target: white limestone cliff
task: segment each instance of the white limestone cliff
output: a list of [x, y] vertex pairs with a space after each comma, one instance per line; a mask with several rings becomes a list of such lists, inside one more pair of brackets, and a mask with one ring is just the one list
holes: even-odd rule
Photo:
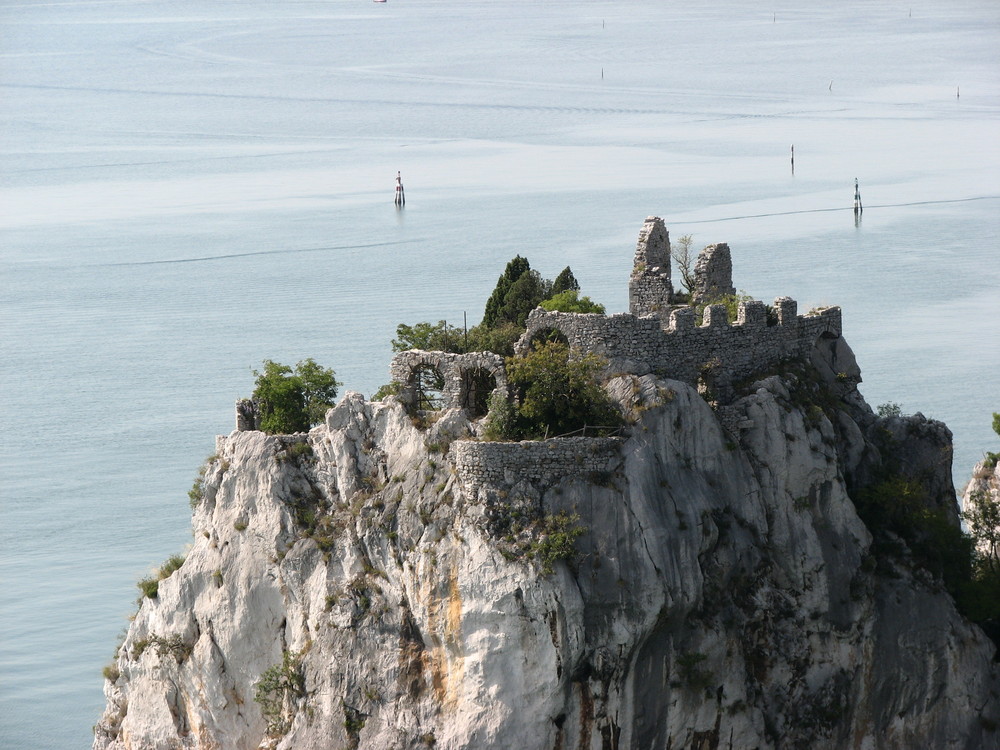
[[[567, 472], [543, 482], [515, 470], [493, 479], [459, 465], [460, 443], [476, 431], [457, 409], [428, 427], [417, 426], [395, 398], [373, 404], [350, 392], [309, 435], [278, 437], [247, 430], [219, 438], [193, 518], [194, 543], [183, 565], [159, 584], [157, 598], [145, 598], [118, 654], [116, 679], [105, 683], [108, 706], [96, 729], [95, 748], [539, 748], [978, 748], [1000, 744], [1000, 678], [991, 641], [960, 615], [938, 582], [903, 565], [876, 570], [869, 536], [848, 493], [851, 477], [863, 477], [877, 450], [869, 436], [877, 421], [851, 385], [842, 385], [836, 410], [799, 402], [795, 374], [759, 379], [730, 405], [713, 409], [690, 385], [653, 376], [619, 376], [607, 385], [631, 416], [628, 432], [604, 471]], [[950, 438], [943, 425], [912, 417], [896, 431], [928, 449]], [[254, 695], [262, 676], [270, 675], [275, 709], [268, 720]], [[580, 526], [575, 555], [565, 557], [565, 531]]]

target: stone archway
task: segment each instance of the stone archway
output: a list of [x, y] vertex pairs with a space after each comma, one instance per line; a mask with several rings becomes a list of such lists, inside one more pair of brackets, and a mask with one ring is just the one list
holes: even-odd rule
[[462, 373], [462, 406], [467, 412], [470, 419], [479, 419], [488, 413], [490, 396], [498, 386], [497, 377], [490, 369], [483, 367], [465, 369]]
[[532, 332], [528, 340], [527, 349], [533, 349], [543, 343], [550, 342], [556, 342], [568, 345], [569, 341], [565, 333], [557, 327], [541, 327]]
[[428, 363], [421, 363], [414, 366], [411, 370], [409, 382], [413, 390], [413, 408], [422, 412], [438, 411], [445, 407], [446, 403], [445, 390], [446, 385], [444, 376], [436, 365]]

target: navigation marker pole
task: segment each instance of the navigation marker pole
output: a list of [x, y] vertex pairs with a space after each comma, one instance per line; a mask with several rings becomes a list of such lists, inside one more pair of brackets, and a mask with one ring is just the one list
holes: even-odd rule
[[397, 207], [401, 207], [405, 206], [405, 196], [403, 186], [401, 180], [401, 174], [398, 170], [397, 172], [394, 203]]

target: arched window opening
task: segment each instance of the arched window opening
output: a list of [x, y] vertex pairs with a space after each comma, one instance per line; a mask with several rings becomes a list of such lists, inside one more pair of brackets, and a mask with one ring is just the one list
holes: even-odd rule
[[444, 402], [444, 396], [443, 392], [445, 383], [443, 376], [437, 368], [432, 365], [425, 364], [416, 366], [412, 372], [412, 380], [414, 392], [413, 408], [419, 412], [436, 411], [442, 409]]
[[535, 348], [543, 343], [552, 342], [556, 342], [568, 345], [569, 343], [567, 336], [558, 328], [550, 327], [545, 327], [539, 329], [533, 333], [529, 341], [529, 348]]
[[463, 372], [463, 400], [462, 407], [468, 412], [470, 419], [478, 419], [488, 414], [490, 394], [497, 388], [496, 378], [489, 370], [482, 368], [476, 368]]

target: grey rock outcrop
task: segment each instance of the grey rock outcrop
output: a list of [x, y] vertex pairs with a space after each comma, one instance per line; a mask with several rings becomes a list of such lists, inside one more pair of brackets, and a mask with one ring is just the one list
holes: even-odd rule
[[[309, 435], [277, 436], [242, 430], [221, 438], [204, 474], [204, 494], [192, 517], [194, 542], [184, 564], [160, 583], [157, 598], [144, 599], [117, 657], [118, 676], [104, 685], [108, 706], [96, 729], [95, 748], [577, 748], [972, 748], [998, 746], [1000, 680], [992, 642], [957, 613], [948, 595], [930, 578], [898, 564], [889, 575], [872, 565], [871, 538], [848, 493], [879, 451], [869, 436], [880, 424], [854, 388], [861, 372], [841, 339], [822, 343], [813, 358], [837, 405], [802, 404], [795, 375], [771, 375], [740, 391], [724, 409], [713, 410], [690, 384], [649, 374], [621, 374], [607, 385], [632, 422], [626, 438], [536, 442], [529, 451], [481, 451], [464, 442], [472, 429], [461, 410], [448, 411], [427, 429], [418, 428], [396, 397], [373, 404], [350, 392]], [[948, 434], [920, 419], [882, 427], [919, 444], [933, 462]], [[578, 534], [574, 555], [564, 543]]]

